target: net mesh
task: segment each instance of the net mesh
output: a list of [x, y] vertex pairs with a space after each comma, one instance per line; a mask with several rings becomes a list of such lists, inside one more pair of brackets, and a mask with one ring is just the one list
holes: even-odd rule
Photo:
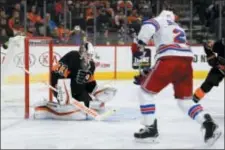
[[[3, 62], [4, 65], [1, 65], [1, 72], [4, 74], [2, 79], [1, 86], [1, 118], [8, 119], [23, 118], [26, 112], [25, 107], [26, 99], [30, 100], [29, 101], [29, 114], [32, 118], [34, 104], [41, 100], [49, 98], [49, 90], [44, 83], [49, 83], [49, 63], [51, 62], [49, 58], [49, 52], [51, 41], [51, 39], [26, 39], [23, 37], [16, 39], [15, 38], [10, 40], [8, 49]], [[25, 59], [28, 59], [29, 65], [29, 73], [30, 71], [29, 77], [28, 88], [25, 87]], [[27, 58], [24, 54], [26, 48], [29, 48], [29, 54]], [[29, 93], [29, 99], [26, 94], [26, 93]], [[8, 56], [8, 52], [10, 52], [10, 56]]]

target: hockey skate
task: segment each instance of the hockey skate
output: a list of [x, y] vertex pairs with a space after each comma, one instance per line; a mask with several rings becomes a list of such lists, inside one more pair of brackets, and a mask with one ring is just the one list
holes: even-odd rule
[[135, 133], [134, 134], [135, 140], [138, 142], [155, 143], [157, 143], [157, 140], [156, 140], [159, 135], [158, 133], [157, 124], [157, 120], [155, 120], [153, 124], [150, 126], [146, 126], [146, 127], [142, 129], [141, 128], [139, 132]]
[[212, 146], [218, 139], [221, 135], [222, 133], [219, 129], [218, 125], [214, 123], [214, 122], [210, 115], [209, 114], [205, 114], [205, 116], [204, 116], [206, 120], [203, 123], [203, 129], [205, 129], [205, 132], [204, 141], [208, 146]]

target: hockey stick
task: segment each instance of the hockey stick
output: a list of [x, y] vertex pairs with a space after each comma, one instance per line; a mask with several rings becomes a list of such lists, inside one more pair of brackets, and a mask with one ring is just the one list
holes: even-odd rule
[[[82, 104], [80, 102], [73, 98], [73, 100], [72, 104], [79, 108], [79, 109], [85, 113], [86, 113], [95, 119], [95, 120], [100, 121], [105, 119], [115, 113], [116, 111], [115, 109], [111, 109], [111, 110], [104, 112], [106, 113], [100, 114], [94, 110], [89, 108]], [[49, 88], [56, 92], [58, 92], [56, 88], [53, 87], [45, 82], [43, 83]], [[24, 68], [23, 69], [26, 73], [30, 74], [30, 72]]]

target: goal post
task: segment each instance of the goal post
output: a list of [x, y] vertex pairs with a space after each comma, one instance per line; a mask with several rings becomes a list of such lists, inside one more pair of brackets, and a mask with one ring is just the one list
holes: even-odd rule
[[[33, 46], [46, 46], [48, 47], [49, 65], [49, 82], [48, 84], [52, 83], [51, 82], [51, 71], [53, 63], [53, 42], [52, 38], [46, 37], [26, 37], [24, 41], [24, 66], [25, 72], [24, 70], [25, 75], [24, 86], [25, 97], [25, 117], [26, 119], [29, 118], [30, 114], [30, 108], [29, 110], [30, 104], [30, 74], [33, 72], [30, 72], [30, 55], [30, 51]], [[49, 99], [51, 102], [52, 98], [52, 93], [50, 87], [49, 89]]]
[[[54, 98], [51, 91], [45, 84], [50, 84], [51, 76], [51, 70], [53, 65], [58, 60], [53, 55], [53, 42], [52, 38], [48, 37], [34, 37], [16, 36], [9, 39], [8, 49], [1, 49], [1, 100], [5, 116], [13, 114], [14, 111], [19, 110], [14, 116], [15, 117], [29, 118], [31, 109], [36, 101], [40, 101], [44, 98], [50, 101]], [[17, 105], [17, 107], [14, 106]]]

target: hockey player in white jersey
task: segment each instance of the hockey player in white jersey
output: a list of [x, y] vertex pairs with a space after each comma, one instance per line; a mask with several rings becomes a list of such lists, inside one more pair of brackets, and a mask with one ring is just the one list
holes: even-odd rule
[[141, 122], [145, 127], [138, 132], [134, 133], [134, 137], [139, 140], [155, 140], [159, 135], [157, 127], [157, 120], [155, 114], [155, 109], [154, 96], [158, 93], [170, 83], [173, 85], [174, 91], [174, 96], [177, 101], [178, 105], [184, 113], [188, 115], [194, 120], [198, 122], [205, 130], [205, 134], [204, 139], [205, 143], [212, 145], [220, 136], [221, 132], [219, 129], [217, 124], [215, 123], [210, 115], [204, 111], [203, 107], [199, 104], [195, 104], [192, 100], [193, 84], [193, 71], [192, 66], [193, 54], [191, 50], [187, 44], [185, 32], [175, 21], [175, 15], [170, 11], [163, 10], [160, 15], [150, 20], [144, 21], [136, 41], [132, 45], [132, 53], [143, 50], [145, 45], [147, 45], [148, 41], [153, 37], [156, 48], [156, 53], [155, 58], [156, 62], [154, 66], [150, 72], [142, 79], [141, 83], [141, 87], [139, 90], [140, 110], [143, 118]]

